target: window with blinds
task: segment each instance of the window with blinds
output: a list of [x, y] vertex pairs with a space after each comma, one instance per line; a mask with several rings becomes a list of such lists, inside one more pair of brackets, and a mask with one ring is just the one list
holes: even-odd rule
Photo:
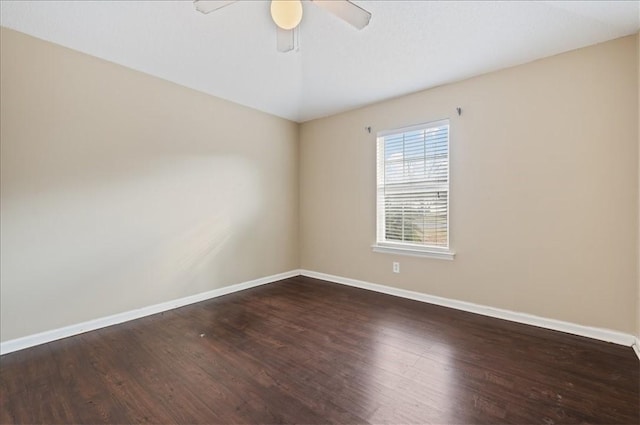
[[412, 249], [430, 249], [448, 251], [449, 244], [449, 120], [442, 120], [421, 125], [379, 133], [377, 140], [377, 244]]

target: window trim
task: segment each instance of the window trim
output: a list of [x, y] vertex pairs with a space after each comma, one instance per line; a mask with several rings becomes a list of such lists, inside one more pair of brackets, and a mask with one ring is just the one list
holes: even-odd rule
[[389, 242], [379, 242], [371, 246], [373, 252], [420, 257], [429, 258], [449, 260], [453, 260], [455, 256], [455, 252], [448, 248], [429, 247], [418, 245], [414, 245], [406, 243], [400, 243], [396, 244]]
[[[453, 260], [455, 256], [455, 252], [451, 249], [450, 242], [450, 182], [451, 158], [450, 154], [451, 122], [449, 118], [445, 118], [437, 120], [409, 126], [381, 131], [377, 133], [376, 138], [376, 235], [375, 237], [376, 241], [371, 247], [374, 252], [449, 260]], [[443, 247], [415, 244], [407, 242], [396, 242], [384, 240], [380, 240], [380, 221], [379, 213], [380, 197], [379, 187], [381, 162], [378, 151], [379, 147], [380, 139], [387, 136], [435, 127], [443, 126], [448, 125], [447, 144], [448, 163], [447, 172], [447, 246]]]

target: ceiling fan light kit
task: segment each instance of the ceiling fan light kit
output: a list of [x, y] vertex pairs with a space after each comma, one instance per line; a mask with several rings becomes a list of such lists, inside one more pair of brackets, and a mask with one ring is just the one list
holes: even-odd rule
[[[298, 30], [303, 14], [302, 0], [272, 0], [270, 7], [271, 16], [277, 27], [277, 51], [282, 52], [298, 50]], [[310, 0], [315, 4], [360, 30], [369, 24], [372, 14], [348, 0]], [[208, 14], [238, 1], [239, 0], [193, 0], [196, 10], [204, 14]]]
[[303, 14], [302, 4], [300, 0], [272, 0], [270, 8], [271, 15], [273, 20], [277, 26], [285, 30], [291, 30], [298, 26], [301, 21]]

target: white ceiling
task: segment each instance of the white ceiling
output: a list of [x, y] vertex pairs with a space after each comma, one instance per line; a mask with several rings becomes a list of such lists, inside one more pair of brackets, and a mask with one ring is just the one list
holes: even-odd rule
[[310, 2], [304, 2], [304, 14], [300, 32], [300, 50], [289, 53], [276, 52], [275, 26], [269, 17], [269, 2], [244, 0], [207, 15], [196, 12], [191, 1], [4, 1], [0, 2], [1, 25], [241, 104], [298, 122], [328, 115], [386, 99], [638, 32], [640, 25], [640, 1], [441, 2], [421, 1], [353, 1], [373, 14], [370, 25], [360, 32]]

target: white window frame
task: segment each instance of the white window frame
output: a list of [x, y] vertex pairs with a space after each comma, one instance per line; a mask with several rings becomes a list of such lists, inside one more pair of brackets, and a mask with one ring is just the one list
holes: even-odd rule
[[[374, 252], [452, 260], [454, 259], [455, 253], [450, 246], [450, 177], [451, 161], [450, 150], [451, 128], [449, 118], [396, 129], [382, 131], [377, 133], [376, 148], [376, 242], [372, 247]], [[447, 242], [446, 247], [417, 244], [385, 240], [385, 212], [383, 199], [384, 195], [383, 189], [385, 176], [384, 139], [387, 136], [435, 127], [439, 127], [444, 125], [448, 125], [447, 150], [448, 157], [447, 178]]]

